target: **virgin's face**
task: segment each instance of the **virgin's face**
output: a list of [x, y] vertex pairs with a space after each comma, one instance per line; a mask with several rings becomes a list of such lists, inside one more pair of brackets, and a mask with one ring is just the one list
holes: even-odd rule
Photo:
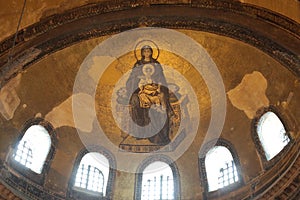
[[150, 49], [144, 49], [143, 52], [144, 57], [146, 58], [150, 58], [152, 53]]

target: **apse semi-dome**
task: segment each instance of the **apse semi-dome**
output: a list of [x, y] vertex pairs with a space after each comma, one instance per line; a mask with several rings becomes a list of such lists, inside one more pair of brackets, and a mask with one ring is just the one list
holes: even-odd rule
[[285, 2], [277, 1], [189, 1], [182, 0], [172, 1], [103, 1], [99, 0], [68, 2], [57, 0], [49, 2], [43, 1], [9, 2], [1, 6], [0, 57], [0, 199], [71, 199], [75, 200], [116, 199], [298, 199], [300, 195], [299, 177], [300, 161], [299, 157], [300, 45], [300, 2], [290, 0]]

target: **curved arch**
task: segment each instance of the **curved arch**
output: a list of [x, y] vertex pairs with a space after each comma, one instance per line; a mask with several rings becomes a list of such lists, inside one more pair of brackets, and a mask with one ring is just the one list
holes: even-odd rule
[[[72, 199], [78, 199], [86, 197], [86, 194], [83, 192], [79, 192], [74, 190], [74, 187], [76, 179], [76, 175], [80, 164], [85, 155], [89, 154], [90, 153], [98, 153], [104, 156], [108, 161], [109, 166], [107, 184], [106, 182], [105, 194], [104, 198], [107, 199], [113, 199], [113, 185], [115, 180], [116, 172], [116, 163], [114, 155], [111, 152], [104, 148], [99, 146], [88, 146], [80, 151], [77, 155], [69, 182], [68, 190], [67, 192], [67, 196]], [[98, 198], [100, 197], [95, 197]]]
[[16, 152], [13, 156], [15, 160], [24, 166], [30, 169], [36, 173], [40, 174], [42, 171], [43, 166], [50, 149], [51, 144], [51, 140], [49, 135], [48, 133], [44, 127], [40, 125], [33, 125], [26, 130], [24, 135], [17, 145]]
[[169, 157], [165, 155], [157, 155], [149, 157], [142, 162], [137, 169], [135, 181], [135, 190], [134, 199], [139, 200], [141, 199], [142, 191], [142, 186], [143, 173], [146, 168], [150, 165], [155, 162], [162, 162], [168, 165], [172, 171], [173, 175], [174, 185], [174, 199], [180, 199], [180, 178], [178, 169], [174, 161]]
[[[8, 153], [7, 159], [9, 167], [17, 171], [27, 178], [39, 184], [44, 184], [44, 179], [50, 167], [52, 159], [53, 159], [57, 142], [57, 138], [53, 126], [42, 118], [35, 118], [27, 121], [24, 125], [22, 129], [21, 133], [15, 143], [13, 144], [9, 154]], [[41, 146], [40, 143], [45, 141], [45, 144]], [[30, 161], [33, 164], [31, 165], [27, 165]], [[32, 160], [29, 159], [30, 155]], [[37, 134], [36, 132], [42, 132]], [[26, 156], [27, 158], [22, 157]]]
[[[255, 117], [252, 121], [252, 128], [251, 132], [253, 141], [260, 156], [263, 165], [265, 169], [269, 169], [271, 167], [277, 162], [278, 162], [281, 156], [281, 155], [285, 154], [290, 147], [293, 142], [293, 139], [290, 134], [290, 126], [287, 119], [282, 112], [281, 112], [274, 106], [270, 106], [266, 108], [263, 108], [257, 111], [257, 115]], [[281, 123], [281, 126], [284, 130], [284, 135], [286, 135], [288, 142], [286, 145], [275, 154], [270, 152], [265, 152], [269, 150], [265, 148], [263, 143], [262, 142], [262, 135], [258, 133], [258, 129], [260, 129], [263, 124], [262, 120], [264, 116], [268, 113], [272, 113], [275, 115], [276, 119], [277, 122]], [[269, 156], [268, 153], [272, 153]]]
[[[201, 179], [201, 183], [204, 188], [204, 190], [203, 194], [204, 198], [213, 197], [215, 195], [219, 196], [224, 194], [237, 188], [242, 186], [244, 183], [241, 171], [240, 161], [239, 160], [238, 155], [232, 144], [228, 141], [224, 139], [220, 138], [211, 141], [204, 145], [203, 144], [203, 148], [200, 149], [198, 156], [199, 156], [198, 162], [199, 160], [199, 171]], [[237, 178], [236, 182], [235, 182], [231, 184], [226, 187], [222, 188], [222, 190], [219, 190], [217, 194], [214, 194], [210, 193], [207, 174], [206, 165], [206, 160], [207, 154], [215, 147], [219, 147], [217, 146], [224, 147], [228, 150], [231, 155], [233, 159], [234, 166], [231, 167], [236, 170], [237, 174], [236, 173]]]

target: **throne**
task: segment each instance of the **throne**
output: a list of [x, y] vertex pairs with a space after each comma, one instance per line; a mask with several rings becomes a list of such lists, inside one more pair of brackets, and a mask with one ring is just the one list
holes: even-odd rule
[[[147, 138], [136, 138], [129, 133], [125, 133], [125, 132], [121, 130], [120, 134], [123, 139], [119, 145], [119, 149], [122, 151], [132, 152], [139, 153], [146, 153], [156, 151], [161, 149], [165, 146], [164, 151], [173, 151], [185, 137], [185, 129], [180, 130], [180, 126], [182, 118], [187, 119], [188, 115], [186, 107], [188, 100], [186, 94], [179, 99], [175, 98], [174, 100], [170, 99], [170, 103], [173, 110], [173, 114], [170, 118], [169, 125], [169, 137], [171, 141], [168, 145], [161, 145], [150, 142]], [[131, 125], [130, 121], [131, 121], [128, 117], [128, 112], [131, 108], [131, 105], [125, 104], [117, 104], [116, 107], [117, 114], [124, 130], [131, 130]]]

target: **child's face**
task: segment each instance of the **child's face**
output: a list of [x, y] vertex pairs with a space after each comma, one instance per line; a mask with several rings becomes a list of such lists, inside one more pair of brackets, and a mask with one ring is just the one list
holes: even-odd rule
[[147, 76], [151, 76], [152, 74], [152, 69], [150, 67], [146, 67], [144, 71], [145, 75]]
[[151, 64], [147, 64], [145, 65], [144, 65], [142, 69], [143, 73], [146, 77], [150, 77], [154, 72], [154, 68]]

